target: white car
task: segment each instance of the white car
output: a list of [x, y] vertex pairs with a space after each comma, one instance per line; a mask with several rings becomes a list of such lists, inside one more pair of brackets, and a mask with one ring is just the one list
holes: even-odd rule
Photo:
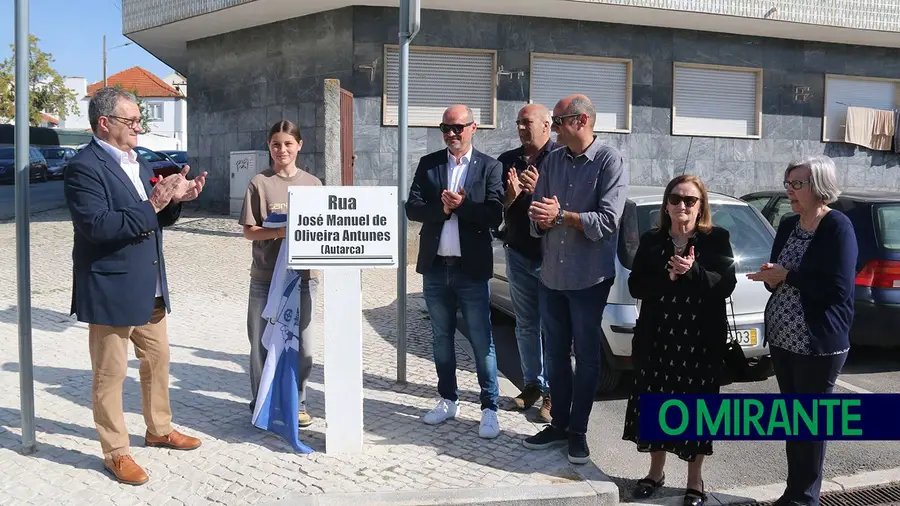
[[[765, 307], [770, 295], [762, 283], [751, 281], [744, 274], [757, 271], [760, 266], [768, 261], [776, 231], [765, 218], [751, 205], [734, 197], [711, 192], [709, 196], [714, 225], [729, 230], [737, 265], [737, 286], [733, 293], [733, 317], [731, 304], [727, 306], [729, 324], [735, 327], [734, 332], [748, 360], [769, 355], [768, 346], [763, 346]], [[642, 234], [657, 225], [664, 187], [630, 186], [621, 223], [617, 247], [616, 278], [608, 299], [602, 321], [604, 361], [601, 371], [599, 392], [607, 392], [615, 389], [624, 370], [632, 369], [631, 354], [633, 334], [641, 303], [630, 295], [627, 283], [633, 259]], [[491, 282], [491, 303], [498, 310], [514, 317], [506, 275], [505, 254], [502, 243], [498, 239], [494, 244], [494, 270]]]

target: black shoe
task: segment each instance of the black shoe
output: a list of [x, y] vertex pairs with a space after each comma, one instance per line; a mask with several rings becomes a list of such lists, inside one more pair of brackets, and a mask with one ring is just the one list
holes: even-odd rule
[[637, 499], [644, 499], [653, 495], [656, 491], [664, 485], [665, 481], [665, 475], [659, 481], [655, 481], [648, 477], [646, 477], [638, 481], [633, 490], [632, 496]]
[[517, 410], [525, 410], [531, 407], [541, 398], [542, 394], [540, 386], [536, 385], [527, 385], [519, 395], [513, 398], [514, 408]]
[[[695, 489], [687, 488], [685, 492], [683, 503], [684, 506], [703, 506], [708, 498], [704, 491], [697, 490]], [[706, 485], [703, 485], [704, 490]]]
[[568, 459], [570, 463], [577, 464], [585, 464], [590, 461], [590, 453], [586, 439], [586, 435], [582, 434], [577, 434], [569, 433], [568, 444], [569, 448], [568, 453]]
[[567, 431], [555, 427], [551, 425], [546, 425], [544, 429], [537, 434], [527, 438], [522, 442], [527, 449], [538, 450], [546, 449], [556, 445], [560, 445], [564, 443], [568, 440], [569, 436]]

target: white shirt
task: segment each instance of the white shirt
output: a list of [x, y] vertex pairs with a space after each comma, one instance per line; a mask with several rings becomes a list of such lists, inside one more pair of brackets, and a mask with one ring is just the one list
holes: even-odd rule
[[[461, 252], [459, 233], [458, 216], [453, 212], [450, 217], [444, 224], [442, 228], [437, 255], [442, 256], [450, 256], [461, 257]], [[464, 184], [468, 167], [472, 157], [473, 149], [471, 146], [467, 153], [463, 155], [458, 164], [455, 156], [447, 149], [448, 163], [447, 167], [448, 173], [447, 181], [448, 185], [447, 190], [458, 192], [460, 187]]]
[[[140, 166], [137, 153], [133, 150], [125, 152], [100, 139], [95, 136], [94, 139], [112, 158], [118, 162], [121, 168], [128, 176], [142, 200], [146, 201], [148, 198], [143, 183], [140, 178]], [[156, 297], [162, 297], [161, 278], [158, 265], [157, 275]]]

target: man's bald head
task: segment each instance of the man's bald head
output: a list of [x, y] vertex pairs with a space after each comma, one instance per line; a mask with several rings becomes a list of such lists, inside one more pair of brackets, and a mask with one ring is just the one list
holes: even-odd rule
[[557, 140], [575, 150], [576, 146], [581, 146], [593, 139], [593, 129], [596, 119], [596, 110], [588, 97], [580, 94], [574, 94], [561, 99], [554, 108], [553, 113], [554, 117], [561, 117], [561, 123], [553, 125], [553, 129], [558, 135]]
[[463, 124], [471, 122], [474, 122], [474, 116], [471, 110], [467, 105], [461, 104], [455, 104], [446, 109], [443, 116], [443, 122], [447, 124]]
[[474, 117], [472, 111], [467, 105], [461, 104], [455, 104], [447, 108], [443, 115], [441, 128], [444, 141], [453, 155], [461, 158], [471, 147], [471, 141], [477, 126], [474, 122]]
[[523, 146], [527, 148], [540, 149], [549, 141], [550, 137], [552, 121], [551, 115], [546, 106], [539, 104], [527, 104], [519, 111], [516, 122], [518, 135]]

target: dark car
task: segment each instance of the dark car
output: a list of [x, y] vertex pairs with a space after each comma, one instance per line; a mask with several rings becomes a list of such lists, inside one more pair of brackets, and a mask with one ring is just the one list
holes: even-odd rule
[[[0, 147], [0, 184], [13, 184], [15, 181], [15, 147], [10, 146], [6, 147]], [[29, 164], [30, 180], [44, 182], [48, 180], [49, 176], [47, 161], [38, 148], [32, 147], [29, 150], [30, 159]]]
[[164, 177], [181, 172], [181, 168], [179, 165], [158, 153], [144, 147], [139, 146], [134, 149], [152, 168], [156, 176]]
[[156, 152], [168, 158], [172, 161], [178, 165], [183, 168], [188, 162], [188, 155], [186, 151], [174, 150], [164, 150]]
[[43, 146], [39, 148], [47, 162], [48, 168], [48, 174], [50, 179], [63, 179], [65, 170], [69, 160], [77, 153], [73, 148], [57, 146]]
[[[851, 343], [860, 345], [886, 347], [900, 346], [900, 284], [900, 192], [878, 191], [846, 191], [830, 207], [847, 215], [851, 220], [855, 229], [859, 251], [855, 284], [855, 316], [850, 335]], [[740, 198], [755, 207], [777, 228], [782, 219], [793, 214], [788, 200], [784, 191], [763, 191], [746, 194]]]

